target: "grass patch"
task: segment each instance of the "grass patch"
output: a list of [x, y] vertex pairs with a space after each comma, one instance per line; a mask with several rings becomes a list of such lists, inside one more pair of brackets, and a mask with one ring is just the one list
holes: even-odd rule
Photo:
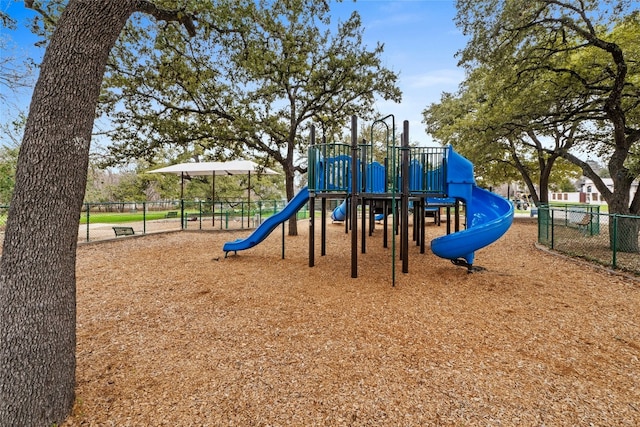
[[[142, 212], [131, 213], [129, 212], [89, 212], [89, 223], [123, 223], [149, 221], [165, 219], [168, 211], [154, 211], [152, 212], [147, 212], [145, 216]], [[232, 210], [220, 212], [216, 210], [215, 214], [216, 218], [224, 218], [227, 214], [229, 217], [248, 216], [253, 216], [259, 212], [252, 210], [251, 213]], [[261, 213], [263, 219], [268, 217], [276, 213], [272, 210], [263, 210]], [[87, 224], [87, 212], [82, 212], [80, 219], [80, 224]], [[196, 212], [191, 212], [185, 211], [185, 217], [191, 217], [195, 216], [200, 217], [200, 213]], [[202, 218], [211, 218], [211, 211], [202, 213]], [[299, 214], [298, 218], [308, 217], [308, 212], [306, 217], [303, 212]], [[177, 220], [180, 219], [180, 212], [178, 212]], [[173, 220], [177, 219], [174, 217]]]
[[608, 205], [606, 204], [601, 205], [595, 204], [588, 204], [576, 202], [549, 202], [549, 206], [553, 208], [571, 208], [572, 206], [581, 207], [586, 206], [595, 207], [599, 207], [599, 213], [608, 213]]
[[[160, 212], [149, 212], [145, 214], [141, 212], [139, 213], [116, 213], [118, 212], [105, 213], [101, 212], [89, 214], [89, 223], [119, 223], [148, 221], [161, 219], [165, 218], [167, 211], [162, 211]], [[86, 212], [83, 212], [80, 218], [80, 224], [87, 224], [87, 216]]]

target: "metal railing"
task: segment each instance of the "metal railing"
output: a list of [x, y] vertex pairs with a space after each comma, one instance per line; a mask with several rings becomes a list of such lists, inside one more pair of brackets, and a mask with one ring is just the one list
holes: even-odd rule
[[[308, 154], [308, 164], [309, 190], [318, 193], [350, 193], [352, 189], [352, 172], [353, 164], [351, 146], [343, 143], [334, 144], [315, 144], [309, 147]], [[367, 144], [361, 144], [357, 146], [355, 163], [357, 181], [356, 185], [357, 191], [367, 193], [383, 193], [393, 191], [392, 185], [396, 185], [395, 191], [401, 190], [401, 147], [387, 146], [387, 157], [378, 161], [374, 160], [372, 146]], [[411, 194], [418, 195], [428, 194], [434, 196], [443, 195], [445, 184], [446, 147], [410, 147], [408, 151], [408, 172], [409, 190]]]
[[538, 242], [556, 251], [608, 267], [640, 275], [640, 216], [600, 213], [596, 206], [590, 205], [568, 205], [566, 206], [541, 206], [538, 210]]
[[[253, 229], [260, 225], [266, 218], [283, 209], [287, 202], [286, 200], [274, 200], [252, 201], [243, 200], [218, 202], [200, 201], [173, 200], [158, 202], [124, 202], [84, 203], [80, 217], [78, 236], [78, 242], [94, 242], [118, 237], [114, 228], [131, 228], [134, 235], [183, 230], [230, 230]], [[2, 244], [9, 206], [0, 206], [0, 245]], [[308, 218], [308, 207], [306, 206], [297, 213], [297, 219]]]

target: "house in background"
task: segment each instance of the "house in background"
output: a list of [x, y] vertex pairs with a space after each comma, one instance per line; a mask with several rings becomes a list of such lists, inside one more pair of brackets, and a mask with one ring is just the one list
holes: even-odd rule
[[[576, 192], [549, 192], [549, 203], [581, 203], [601, 205], [605, 205], [607, 204], [591, 179], [583, 177], [576, 181]], [[639, 183], [636, 181], [632, 183], [630, 191], [631, 199], [638, 190]], [[613, 190], [613, 180], [610, 178], [602, 178], [603, 181], [612, 192]]]

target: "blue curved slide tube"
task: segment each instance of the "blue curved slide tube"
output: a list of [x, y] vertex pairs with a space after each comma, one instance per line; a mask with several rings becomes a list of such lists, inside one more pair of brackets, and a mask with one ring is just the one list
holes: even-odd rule
[[467, 201], [467, 220], [468, 228], [462, 231], [439, 237], [431, 241], [431, 249], [433, 253], [442, 258], [454, 260], [464, 258], [469, 265], [473, 264], [475, 251], [489, 245], [499, 239], [509, 228], [513, 222], [514, 210], [513, 204], [504, 198], [498, 195], [473, 185], [471, 185], [471, 200]]
[[226, 242], [223, 247], [225, 255], [232, 251], [246, 250], [255, 246], [261, 242], [278, 226], [296, 214], [307, 202], [309, 198], [309, 192], [307, 187], [303, 187], [287, 204], [283, 210], [269, 217], [245, 239], [240, 239], [230, 242]]
[[341, 204], [334, 209], [331, 215], [331, 219], [334, 221], [344, 221], [346, 217], [346, 210], [347, 200], [345, 199]]
[[465, 230], [436, 238], [431, 243], [431, 249], [433, 253], [442, 258], [454, 260], [454, 261], [463, 257], [469, 267], [473, 264], [476, 250], [485, 247], [499, 239], [509, 228], [513, 222], [514, 212], [513, 204], [501, 196], [480, 188], [476, 186], [474, 176], [473, 165], [469, 160], [457, 153], [449, 146], [447, 158], [446, 194], [450, 197], [463, 200], [466, 205], [466, 218], [467, 226]]

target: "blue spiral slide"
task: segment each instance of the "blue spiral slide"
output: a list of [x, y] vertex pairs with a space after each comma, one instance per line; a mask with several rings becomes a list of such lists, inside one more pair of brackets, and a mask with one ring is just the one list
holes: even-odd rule
[[463, 200], [466, 207], [466, 229], [461, 231], [436, 238], [431, 241], [431, 250], [437, 256], [455, 261], [463, 259], [469, 267], [473, 264], [475, 251], [489, 245], [499, 239], [509, 228], [513, 222], [514, 212], [513, 204], [506, 199], [496, 194], [475, 186], [473, 167], [471, 162], [457, 153], [450, 147], [447, 159], [447, 173], [446, 178], [447, 196]]
[[246, 238], [225, 243], [223, 247], [226, 256], [229, 252], [249, 249], [255, 246], [261, 242], [278, 226], [296, 214], [307, 202], [309, 198], [309, 192], [307, 187], [304, 187], [290, 200], [283, 210], [269, 217]]
[[331, 219], [334, 221], [344, 221], [346, 218], [347, 201], [346, 198], [343, 202], [334, 209], [331, 215]]

